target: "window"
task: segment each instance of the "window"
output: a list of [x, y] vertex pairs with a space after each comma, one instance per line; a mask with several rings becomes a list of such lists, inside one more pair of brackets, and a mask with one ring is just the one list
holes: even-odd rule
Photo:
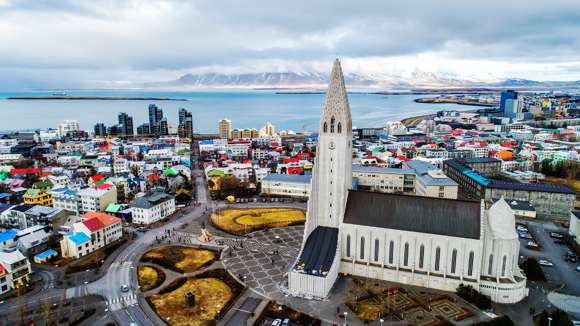
[[472, 276], [473, 272], [474, 256], [474, 252], [472, 251], [471, 250], [469, 254], [468, 269], [468, 276]]
[[338, 126], [338, 133], [341, 133], [341, 124], [339, 121]]
[[323, 128], [324, 132], [327, 132], [327, 124], [325, 121]]
[[392, 240], [390, 241], [389, 250], [389, 264], [393, 264], [394, 254], [394, 241]]
[[409, 248], [409, 244], [407, 241], [404, 246], [404, 266], [408, 266], [408, 262]]
[[488, 275], [491, 275], [492, 274], [493, 260], [493, 254], [490, 254], [489, 260], [488, 271]]
[[331, 119], [330, 132], [333, 133], [334, 133], [335, 118], [333, 116]]
[[425, 247], [422, 243], [420, 247], [419, 260], [419, 268], [423, 268], [424, 264], [424, 251]]
[[440, 252], [441, 250], [439, 246], [436, 248], [435, 259], [435, 271], [439, 271], [440, 263]]
[[374, 257], [374, 261], [377, 262], [379, 261], [379, 240], [377, 237], [375, 240], [375, 248]]
[[364, 259], [364, 252], [365, 240], [364, 235], [362, 238], [361, 236], [360, 247], [361, 247], [360, 250], [360, 259]]
[[456, 269], [457, 253], [457, 249], [453, 249], [452, 254], [451, 269], [451, 273], [456, 273]]
[[350, 257], [350, 252], [351, 236], [349, 235], [347, 235], [346, 246], [346, 256], [349, 257]]
[[502, 270], [501, 275], [502, 277], [505, 276], [506, 266], [507, 260], [507, 256], [505, 255], [503, 256], [502, 265]]

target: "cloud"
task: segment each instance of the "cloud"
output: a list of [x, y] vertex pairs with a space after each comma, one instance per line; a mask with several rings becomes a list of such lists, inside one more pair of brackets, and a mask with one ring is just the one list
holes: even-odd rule
[[523, 77], [541, 80], [547, 78], [574, 80], [576, 70], [545, 71], [559, 65], [573, 66], [580, 49], [580, 1], [554, 0], [549, 7], [539, 0], [523, 1], [481, 1], [471, 2], [454, 0], [439, 2], [425, 0], [405, 1], [285, 1], [180, 1], [44, 0], [0, 0], [0, 73], [17, 82], [18, 87], [62, 87], [72, 85], [94, 86], [116, 80], [140, 82], [170, 79], [189, 72], [271, 72], [310, 69], [326, 72], [336, 51], [354, 72], [383, 72], [413, 69], [443, 70], [461, 73], [493, 73], [508, 77]]

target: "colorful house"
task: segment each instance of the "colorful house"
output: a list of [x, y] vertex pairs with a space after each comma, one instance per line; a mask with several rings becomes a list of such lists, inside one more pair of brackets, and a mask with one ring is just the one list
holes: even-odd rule
[[24, 203], [29, 204], [39, 204], [47, 206], [52, 206], [53, 204], [53, 200], [51, 196], [42, 190], [38, 189], [30, 189], [24, 194], [23, 199]]

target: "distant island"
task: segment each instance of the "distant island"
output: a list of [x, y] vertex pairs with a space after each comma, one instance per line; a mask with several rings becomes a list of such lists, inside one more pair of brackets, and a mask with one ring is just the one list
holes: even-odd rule
[[[415, 89], [408, 91], [390, 92], [386, 91], [368, 92], [346, 92], [349, 94], [361, 94], [384, 95], [431, 95], [444, 94], [448, 95], [471, 94], [498, 94], [505, 89], [474, 88], [451, 88], [449, 89]], [[293, 91], [283, 92], [276, 92], [276, 94], [324, 94], [327, 92], [323, 90], [319, 90], [315, 91], [299, 91], [291, 92]]]
[[9, 97], [8, 99], [25, 100], [134, 100], [157, 101], [188, 101], [185, 99], [157, 98], [147, 97], [110, 97], [88, 96], [17, 96], [13, 97]]

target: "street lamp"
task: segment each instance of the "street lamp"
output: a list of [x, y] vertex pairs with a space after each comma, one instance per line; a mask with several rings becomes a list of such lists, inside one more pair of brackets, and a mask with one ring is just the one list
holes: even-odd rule
[[380, 319], [381, 326], [383, 325], [384, 319]]
[[247, 224], [245, 224], [245, 235], [247, 235]]
[[550, 326], [552, 319], [551, 317], [548, 317], [549, 322], [548, 325], [549, 326]]
[[225, 259], [224, 262], [224, 270], [227, 271], [227, 259]]
[[280, 218], [279, 217], [277, 218], [278, 222], [278, 229], [280, 226], [279, 227]]
[[244, 287], [246, 288], [247, 287], [246, 282], [246, 278], [248, 277], [244, 276]]
[[286, 303], [286, 306], [288, 306], [287, 299], [288, 301], [288, 296], [286, 293], [285, 298], [286, 302], [285, 300]]
[[220, 305], [219, 304], [217, 305], [218, 311], [217, 310], [218, 316], [218, 322], [220, 319], [220, 315], [219, 317], [220, 309], [219, 311]]
[[348, 313], [346, 312], [342, 313], [344, 314], [345, 322], [344, 321], [344, 326], [346, 326], [346, 320]]

